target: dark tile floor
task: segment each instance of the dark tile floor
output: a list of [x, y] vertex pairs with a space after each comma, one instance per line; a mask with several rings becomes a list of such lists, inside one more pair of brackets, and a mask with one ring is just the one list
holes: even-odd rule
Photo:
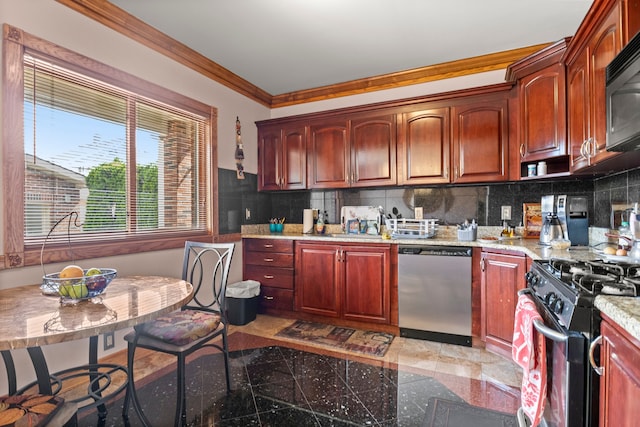
[[[517, 404], [517, 395], [512, 388], [490, 385], [478, 380], [448, 378], [447, 382], [432, 376], [364, 361], [345, 355], [320, 354], [313, 349], [298, 349], [277, 345], [236, 350], [231, 353], [232, 391], [228, 396], [225, 391], [222, 356], [218, 354], [206, 354], [190, 362], [187, 369], [187, 409], [189, 425], [198, 426], [422, 426], [429, 408], [429, 399], [435, 397], [463, 403], [463, 399], [454, 390], [460, 385], [458, 392], [463, 395], [473, 387], [475, 395], [481, 394], [486, 406], [512, 407]], [[153, 426], [163, 427], [173, 425], [175, 402], [175, 373], [169, 366], [141, 382], [138, 395], [146, 413]], [[120, 415], [122, 398], [110, 405], [106, 426], [126, 425]], [[95, 426], [97, 419], [95, 414], [81, 414], [80, 426]], [[130, 414], [130, 426], [142, 425], [132, 408]]]

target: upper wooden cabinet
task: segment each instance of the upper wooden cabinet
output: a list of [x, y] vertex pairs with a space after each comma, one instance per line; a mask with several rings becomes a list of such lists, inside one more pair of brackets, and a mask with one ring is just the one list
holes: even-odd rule
[[333, 119], [311, 124], [308, 154], [309, 174], [309, 188], [339, 188], [392, 185], [396, 184], [396, 130], [395, 115], [368, 115]]
[[508, 179], [508, 148], [509, 143], [508, 118], [508, 93], [497, 93], [472, 102], [456, 105], [451, 108], [452, 124], [452, 183], [462, 183], [504, 181]]
[[568, 151], [566, 140], [566, 89], [565, 68], [562, 58], [565, 52], [569, 38], [563, 39], [544, 49], [509, 66], [506, 75], [506, 80], [517, 82], [518, 111], [517, 124], [518, 146], [521, 162], [533, 162], [566, 155]]
[[449, 106], [406, 112], [398, 115], [398, 158], [399, 183], [404, 185], [419, 184], [506, 181], [508, 174], [508, 96], [506, 91], [469, 98], [459, 98], [451, 101]]
[[306, 156], [307, 150], [307, 130], [304, 124], [293, 123], [284, 125], [271, 125], [258, 128], [258, 186], [259, 190], [282, 190], [305, 189], [307, 176]]
[[398, 132], [398, 183], [402, 185], [444, 183], [448, 183], [450, 178], [450, 142], [451, 138], [450, 121], [450, 109], [445, 107], [405, 113], [399, 115]]
[[622, 3], [606, 1], [600, 13], [592, 12], [594, 22], [591, 27], [585, 26], [584, 34], [580, 34], [571, 42], [577, 48], [567, 54], [567, 79], [568, 141], [570, 152], [570, 168], [573, 173], [595, 166], [602, 161], [623, 154], [606, 151], [606, 101], [605, 97], [606, 83], [606, 67], [621, 49], [624, 44], [622, 26]]
[[397, 183], [396, 160], [396, 118], [394, 113], [386, 115], [370, 115], [352, 119], [350, 123], [351, 161], [351, 187], [376, 186], [393, 185]]

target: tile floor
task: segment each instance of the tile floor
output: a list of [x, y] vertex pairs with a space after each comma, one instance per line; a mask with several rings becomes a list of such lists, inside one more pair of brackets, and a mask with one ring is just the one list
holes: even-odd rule
[[[233, 393], [225, 394], [222, 358], [220, 354], [197, 354], [189, 364], [187, 375], [189, 394], [187, 398], [189, 426], [422, 426], [429, 408], [429, 399], [440, 398], [507, 413], [514, 413], [519, 404], [520, 369], [511, 361], [483, 350], [419, 340], [396, 337], [384, 357], [366, 357], [352, 353], [332, 351], [275, 337], [278, 331], [294, 321], [259, 314], [256, 320], [244, 326], [231, 326], [229, 337]], [[173, 425], [175, 378], [170, 361], [152, 356], [137, 362], [136, 376], [141, 403], [153, 425], [161, 427]], [[120, 416], [121, 399], [110, 405], [107, 426], [126, 425]], [[96, 416], [81, 413], [80, 426], [95, 426]], [[130, 426], [141, 425], [136, 414], [131, 409]]]

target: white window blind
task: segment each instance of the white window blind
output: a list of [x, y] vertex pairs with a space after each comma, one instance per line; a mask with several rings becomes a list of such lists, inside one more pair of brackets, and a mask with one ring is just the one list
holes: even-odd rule
[[206, 229], [207, 203], [205, 143], [209, 125], [207, 118], [138, 95], [65, 68], [48, 60], [31, 55], [24, 55], [24, 121], [25, 179], [24, 193], [25, 245], [42, 243], [58, 220], [73, 210], [79, 214], [78, 226], [59, 225], [49, 236], [49, 241], [66, 241], [68, 231], [72, 240], [118, 239], [153, 233], [173, 233], [185, 231], [201, 231]]

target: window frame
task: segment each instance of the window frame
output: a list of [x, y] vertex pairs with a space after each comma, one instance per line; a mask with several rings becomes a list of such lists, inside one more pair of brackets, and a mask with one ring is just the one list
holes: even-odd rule
[[[2, 234], [4, 263], [0, 263], [0, 269], [68, 261], [74, 259], [83, 259], [154, 251], [183, 247], [185, 240], [206, 241], [215, 241], [218, 234], [218, 199], [217, 148], [217, 109], [102, 63], [54, 44], [4, 23], [3, 28], [3, 44], [2, 105], [3, 113], [2, 136], [2, 175], [4, 200], [0, 214], [3, 219]], [[205, 167], [202, 184], [207, 188], [208, 204], [207, 224], [204, 231], [162, 232], [146, 233], [108, 242], [73, 242], [73, 254], [69, 251], [66, 244], [47, 245], [41, 259], [41, 246], [25, 246], [24, 239], [24, 133], [23, 124], [24, 80], [23, 56], [27, 50], [60, 64], [69, 69], [159, 102], [209, 118], [209, 128], [205, 138]]]

